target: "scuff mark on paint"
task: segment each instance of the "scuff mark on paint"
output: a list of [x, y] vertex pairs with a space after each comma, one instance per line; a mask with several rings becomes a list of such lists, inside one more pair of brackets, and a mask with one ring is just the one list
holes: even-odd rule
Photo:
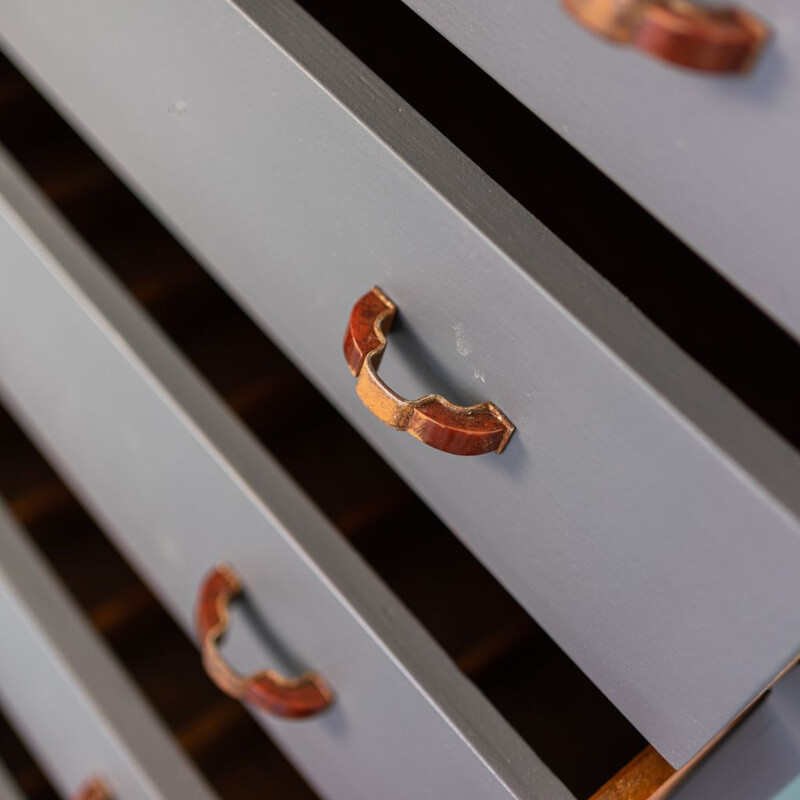
[[456, 323], [453, 327], [455, 333], [456, 347], [459, 354], [464, 357], [469, 356], [472, 351], [472, 349], [465, 331], [463, 323]]

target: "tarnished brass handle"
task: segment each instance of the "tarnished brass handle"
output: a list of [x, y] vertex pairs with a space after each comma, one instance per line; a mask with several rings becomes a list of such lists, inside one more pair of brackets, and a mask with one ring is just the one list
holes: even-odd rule
[[563, 7], [576, 19], [591, 30], [612, 41], [629, 45], [660, 59], [700, 71], [723, 73], [746, 72], [753, 64], [769, 37], [769, 26], [748, 12], [735, 7], [708, 7], [684, 0], [562, 0]]
[[95, 777], [90, 779], [85, 783], [71, 796], [70, 800], [113, 800], [113, 796], [105, 781], [99, 778]]
[[219, 688], [228, 695], [251, 704], [273, 715], [285, 718], [302, 718], [312, 716], [326, 709], [332, 703], [332, 693], [322, 678], [312, 671], [295, 678], [285, 678], [271, 669], [243, 677], [231, 669], [222, 657], [217, 646], [227, 630], [230, 619], [228, 611], [228, 604], [241, 593], [242, 587], [238, 577], [229, 566], [219, 565], [209, 572], [200, 587], [196, 609], [196, 625], [201, 644], [203, 665], [207, 673]]
[[410, 401], [399, 396], [388, 387], [376, 373], [386, 347], [386, 338], [396, 314], [396, 305], [376, 287], [358, 300], [353, 309], [344, 339], [344, 354], [351, 371], [357, 380], [356, 391], [368, 409], [383, 422], [394, 429], [406, 431], [426, 444], [449, 453], [468, 456], [503, 451], [515, 429], [511, 422], [494, 404], [486, 402], [470, 407], [456, 406], [437, 394]]

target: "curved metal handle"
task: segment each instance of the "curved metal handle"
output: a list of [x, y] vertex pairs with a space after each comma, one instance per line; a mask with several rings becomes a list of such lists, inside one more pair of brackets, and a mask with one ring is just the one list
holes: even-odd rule
[[358, 300], [352, 311], [344, 340], [344, 354], [351, 371], [357, 380], [356, 391], [368, 409], [383, 422], [394, 429], [406, 431], [429, 446], [457, 455], [477, 455], [493, 451], [499, 453], [503, 451], [515, 429], [512, 423], [494, 404], [486, 402], [470, 407], [457, 406], [438, 395], [427, 395], [419, 399], [410, 401], [399, 396], [388, 387], [376, 373], [386, 347], [386, 338], [396, 314], [396, 306], [379, 288], [374, 288]]
[[102, 779], [94, 777], [90, 779], [85, 783], [71, 796], [71, 800], [112, 800], [112, 794], [106, 783]]
[[618, 43], [628, 44], [659, 59], [701, 71], [722, 73], [745, 72], [752, 66], [769, 37], [769, 26], [748, 12], [735, 7], [707, 7], [685, 0], [562, 0], [563, 7], [583, 25], [604, 37]]
[[221, 690], [232, 697], [245, 701], [273, 715], [285, 718], [304, 718], [320, 713], [332, 703], [333, 695], [323, 679], [312, 671], [295, 678], [286, 678], [269, 669], [247, 676], [238, 675], [224, 660], [217, 647], [227, 630], [230, 620], [227, 605], [242, 592], [241, 580], [229, 566], [219, 565], [209, 572], [200, 587], [196, 609], [196, 624], [201, 644], [203, 665], [208, 675]]

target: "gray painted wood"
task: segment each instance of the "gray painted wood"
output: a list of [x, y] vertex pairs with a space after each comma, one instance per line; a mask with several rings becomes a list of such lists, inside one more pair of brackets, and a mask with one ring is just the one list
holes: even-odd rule
[[6, 769], [4, 765], [0, 761], [0, 797], [4, 800], [24, 800], [21, 791], [16, 783]]
[[708, 800], [713, 797], [728, 800], [796, 800], [800, 786], [800, 668], [796, 668], [775, 685], [766, 698], [716, 750], [709, 755], [674, 794], [674, 800]]
[[778, 795], [774, 796], [771, 800], [797, 800], [800, 795], [800, 776], [794, 780], [794, 781], [783, 788]]
[[800, 197], [800, 166], [795, 145], [800, 138], [800, 6], [793, 0], [750, 0], [742, 5], [766, 19], [776, 34], [753, 73], [747, 76], [710, 76], [666, 65], [595, 38], [562, 12], [559, 0], [404, 0], [412, 8], [599, 167], [796, 336], [800, 338], [800, 276], [796, 268], [800, 254], [800, 231], [794, 222]]
[[[746, 706], [800, 650], [800, 522], [800, 461], [796, 454], [593, 272], [290, 1], [231, 3], [201, 0], [110, 5], [100, 0], [52, 0], [46, 27], [28, 2], [9, 0], [0, 9], [0, 36], [17, 59], [345, 415], [468, 545], [657, 749], [675, 765], [682, 765]], [[401, 315], [382, 368], [395, 387], [409, 396], [436, 389], [458, 402], [494, 400], [518, 427], [505, 454], [458, 460], [381, 426], [360, 404], [341, 353], [342, 334], [353, 301], [376, 283], [398, 303]]]
[[170, 346], [129, 297], [51, 213], [4, 160], [0, 163], [0, 327], [0, 389], [4, 398], [186, 630], [192, 632], [195, 595], [205, 573], [216, 563], [229, 562], [239, 571], [253, 607], [275, 639], [268, 642], [246, 618], [235, 622], [229, 657], [242, 670], [284, 665], [284, 649], [298, 665], [319, 670], [338, 697], [326, 714], [300, 722], [257, 716], [319, 791], [332, 800], [431, 798], [568, 798], [572, 797], [398, 602], [329, 523]]
[[43, 561], [4, 507], [0, 504], [0, 628], [4, 640], [0, 653], [0, 705], [56, 788], [67, 798], [90, 776], [104, 775], [117, 800], [212, 800], [216, 796], [188, 761], [104, 644], [97, 637], [53, 572]]

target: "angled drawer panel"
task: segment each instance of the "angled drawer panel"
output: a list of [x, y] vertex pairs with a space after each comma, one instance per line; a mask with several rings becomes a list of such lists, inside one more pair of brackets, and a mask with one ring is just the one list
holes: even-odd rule
[[247, 596], [275, 638], [269, 642], [244, 620], [239, 620], [229, 656], [242, 670], [281, 664], [284, 648], [296, 661], [319, 672], [334, 690], [335, 704], [321, 716], [299, 722], [258, 716], [323, 796], [342, 800], [419, 797], [508, 798], [570, 798], [569, 794], [403, 608], [315, 508], [169, 345], [128, 296], [57, 220], [6, 161], [0, 162], [0, 191], [5, 197], [0, 215], [0, 340], [13, 346], [0, 345], [0, 385], [4, 398], [55, 462], [184, 627], [192, 633], [196, 591], [210, 567], [225, 561], [241, 575]]
[[0, 506], [0, 625], [4, 643], [0, 651], [0, 704], [53, 782], [66, 798], [93, 777], [102, 776], [114, 793], [115, 800], [171, 800], [188, 797], [209, 800], [216, 796], [188, 762], [67, 594], [4, 507]]
[[779, 681], [765, 699], [719, 746], [674, 795], [674, 800], [704, 800], [717, 797], [729, 800], [792, 800], [799, 796], [800, 786], [800, 668], [796, 667]]
[[768, 22], [774, 35], [751, 74], [724, 76], [704, 74], [654, 61], [590, 35], [561, 8], [561, 0], [499, 0], [404, 0], [413, 9], [632, 195], [800, 339], [800, 279], [795, 268], [800, 250], [800, 235], [792, 222], [800, 194], [800, 169], [793, 146], [800, 136], [800, 7], [791, 0], [752, 0], [740, 5]]

